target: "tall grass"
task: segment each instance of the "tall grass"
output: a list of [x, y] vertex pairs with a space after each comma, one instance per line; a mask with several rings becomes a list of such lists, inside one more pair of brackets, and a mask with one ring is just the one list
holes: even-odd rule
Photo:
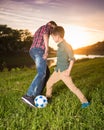
[[[24, 95], [36, 73], [37, 72], [33, 69], [29, 69], [25, 68], [21, 70], [19, 69], [12, 69], [10, 72], [6, 71], [0, 73], [0, 130], [104, 130], [104, 58], [99, 59], [83, 60], [75, 63], [71, 75], [75, 84], [81, 90], [91, 103], [92, 104], [88, 107], [82, 110], [80, 102], [74, 94], [70, 91], [68, 89], [62, 81], [61, 83], [61, 81], [54, 85], [53, 96], [52, 103], [47, 105], [47, 107], [42, 109], [36, 108], [30, 108], [25, 104], [21, 101], [21, 96]], [[53, 70], [53, 68], [51, 68], [51, 73]]]

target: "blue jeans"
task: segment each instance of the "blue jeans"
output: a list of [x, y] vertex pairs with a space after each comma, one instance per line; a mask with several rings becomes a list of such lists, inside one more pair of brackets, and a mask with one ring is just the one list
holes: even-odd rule
[[27, 92], [27, 95], [30, 96], [36, 96], [40, 94], [43, 88], [42, 88], [46, 74], [46, 70], [47, 66], [46, 60], [43, 59], [44, 50], [43, 50], [39, 48], [33, 48], [29, 51], [30, 55], [34, 61], [36, 65], [37, 73], [37, 74], [33, 80]]

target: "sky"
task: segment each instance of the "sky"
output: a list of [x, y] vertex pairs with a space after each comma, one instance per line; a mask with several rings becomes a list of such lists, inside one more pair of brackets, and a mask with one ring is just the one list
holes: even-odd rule
[[[58, 25], [63, 26], [65, 30], [65, 39], [71, 44], [74, 49], [92, 44], [93, 44], [99, 41], [103, 41], [104, 39], [104, 0], [0, 0], [0, 24], [6, 25], [5, 24], [14, 29], [28, 29], [33, 34], [40, 26], [45, 24], [49, 21], [51, 20], [55, 21]], [[49, 44], [52, 48], [56, 48], [56, 44], [52, 41], [52, 37]]]

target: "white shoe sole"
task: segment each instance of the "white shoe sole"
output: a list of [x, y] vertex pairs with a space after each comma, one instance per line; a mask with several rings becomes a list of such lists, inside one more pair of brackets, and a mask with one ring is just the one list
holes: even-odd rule
[[22, 96], [22, 100], [26, 103], [32, 107], [34, 107], [36, 106], [32, 104], [27, 100], [23, 97]]

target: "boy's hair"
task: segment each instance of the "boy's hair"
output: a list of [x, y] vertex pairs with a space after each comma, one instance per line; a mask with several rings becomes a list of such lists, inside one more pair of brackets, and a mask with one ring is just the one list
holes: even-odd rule
[[50, 23], [55, 26], [57, 26], [56, 22], [52, 21], [47, 22]]
[[63, 27], [62, 26], [58, 26], [53, 29], [51, 34], [56, 35], [54, 36], [58, 35], [62, 38], [64, 38], [64, 36], [65, 32]]

